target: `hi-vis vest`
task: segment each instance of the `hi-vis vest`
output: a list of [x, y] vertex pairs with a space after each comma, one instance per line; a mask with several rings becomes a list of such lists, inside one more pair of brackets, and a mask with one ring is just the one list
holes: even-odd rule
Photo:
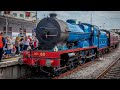
[[0, 36], [0, 48], [3, 48], [3, 45], [2, 36]]

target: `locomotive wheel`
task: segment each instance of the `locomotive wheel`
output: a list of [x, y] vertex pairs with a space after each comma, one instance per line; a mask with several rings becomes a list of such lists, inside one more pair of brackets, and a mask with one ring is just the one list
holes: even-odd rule
[[74, 65], [75, 69], [78, 65], [77, 62], [75, 62]]
[[98, 51], [97, 57], [100, 58], [102, 56], [100, 51], [99, 53]]
[[82, 62], [84, 61], [80, 60], [79, 63], [79, 65], [82, 65]]
[[[94, 49], [92, 49], [91, 52], [92, 55], [95, 54]], [[91, 57], [92, 62], [94, 59], [95, 61], [95, 56]]]
[[103, 52], [104, 55], [106, 52], [105, 50], [107, 49], [104, 49]]
[[82, 58], [82, 63], [80, 64], [85, 64], [87, 59], [85, 57], [83, 60]]
[[100, 52], [100, 57], [102, 57], [102, 52]]
[[91, 61], [94, 61], [95, 60], [95, 56], [93, 56], [92, 58], [91, 56]]
[[82, 59], [78, 60], [77, 64], [78, 66], [81, 65], [81, 60]]
[[74, 69], [74, 64], [72, 63], [70, 63], [68, 68], [66, 69], [70, 70]]
[[114, 44], [113, 49], [115, 49], [115, 45]]
[[109, 52], [108, 48], [104, 51], [107, 53]]
[[58, 75], [62, 74], [62, 70], [60, 69], [58, 70], [54, 70], [54, 75], [56, 76], [60, 76]]
[[74, 62], [74, 66], [75, 68], [80, 65], [79, 62], [79, 60], [77, 60]]
[[86, 57], [89, 52], [90, 51], [82, 51], [81, 55], [82, 53], [82, 57], [85, 57], [81, 59], [81, 64], [84, 64], [86, 61], [87, 60]]

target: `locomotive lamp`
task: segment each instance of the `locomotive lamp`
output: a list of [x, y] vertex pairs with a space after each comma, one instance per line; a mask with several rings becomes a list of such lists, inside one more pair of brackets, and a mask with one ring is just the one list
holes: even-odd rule
[[58, 49], [57, 46], [55, 46], [53, 51], [56, 51], [57, 53]]
[[46, 66], [49, 67], [50, 67], [52, 62], [54, 61], [47, 59], [46, 62]]

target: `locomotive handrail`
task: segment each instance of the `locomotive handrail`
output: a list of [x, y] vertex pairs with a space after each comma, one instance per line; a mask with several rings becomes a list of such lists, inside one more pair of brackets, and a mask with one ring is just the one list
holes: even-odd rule
[[56, 27], [50, 27], [48, 28], [44, 27], [39, 27], [42, 29], [56, 29]]
[[51, 37], [58, 36], [56, 35], [46, 35], [48, 34], [45, 35], [47, 39], [48, 36]]
[[70, 33], [74, 33], [85, 34], [91, 34], [91, 32], [72, 32]]

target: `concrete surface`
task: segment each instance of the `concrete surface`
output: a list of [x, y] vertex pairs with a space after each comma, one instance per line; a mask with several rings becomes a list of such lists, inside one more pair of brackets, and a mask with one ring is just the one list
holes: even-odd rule
[[24, 76], [32, 73], [32, 71], [30, 67], [23, 65], [19, 65], [18, 63], [18, 59], [19, 57], [15, 58], [14, 58], [3, 60], [3, 62], [0, 62], [0, 79], [17, 79]]

